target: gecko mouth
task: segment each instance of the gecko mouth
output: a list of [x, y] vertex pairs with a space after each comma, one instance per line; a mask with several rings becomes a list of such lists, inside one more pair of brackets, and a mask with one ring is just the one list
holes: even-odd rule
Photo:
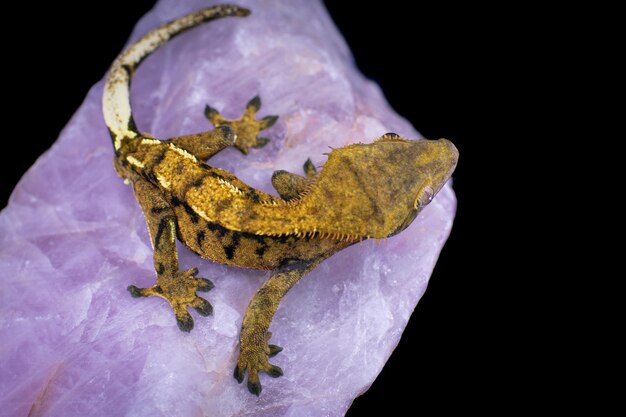
[[390, 237], [395, 235], [407, 228], [413, 221], [419, 212], [419, 210], [417, 209], [411, 209], [408, 216], [405, 219], [394, 231], [386, 237]]
[[413, 207], [409, 211], [409, 213], [402, 223], [390, 234], [386, 237], [390, 237], [402, 231], [408, 227], [414, 220], [419, 212], [427, 205], [432, 201], [438, 190], [433, 189], [433, 187], [429, 184], [427, 184], [419, 191], [413, 204]]

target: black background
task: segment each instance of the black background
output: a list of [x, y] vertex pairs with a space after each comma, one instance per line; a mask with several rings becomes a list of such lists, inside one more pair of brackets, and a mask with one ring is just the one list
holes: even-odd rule
[[[511, 288], [503, 283], [503, 273], [510, 280], [512, 271], [498, 271], [507, 250], [495, 229], [501, 217], [496, 171], [508, 162], [506, 152], [494, 151], [494, 143], [507, 140], [512, 93], [522, 88], [519, 79], [508, 76], [517, 46], [514, 38], [502, 40], [508, 23], [505, 14], [495, 23], [480, 7], [425, 3], [390, 0], [376, 4], [328, 0], [327, 7], [346, 38], [362, 71], [380, 84], [391, 105], [427, 138], [449, 137], [460, 150], [460, 161], [453, 180], [458, 199], [458, 213], [451, 237], [444, 248], [424, 297], [419, 303], [395, 352], [368, 392], [356, 399], [347, 416], [361, 416], [382, 408], [395, 415], [433, 408], [441, 413], [453, 409], [484, 411], [496, 407], [492, 399], [506, 399], [523, 360], [509, 352], [509, 330], [518, 325], [508, 314]], [[4, 101], [10, 107], [2, 122], [4, 161], [0, 166], [2, 191], [0, 202], [4, 207], [14, 185], [40, 154], [50, 147], [94, 83], [100, 80], [125, 43], [136, 21], [155, 4], [147, 0], [107, 0], [105, 7], [83, 2], [79, 7], [62, 2], [46, 2], [40, 6], [18, 5], [15, 14], [22, 20], [17, 29], [3, 28]], [[515, 401], [508, 403], [513, 410], [518, 408]], [[23, 40], [26, 31], [33, 41]]]

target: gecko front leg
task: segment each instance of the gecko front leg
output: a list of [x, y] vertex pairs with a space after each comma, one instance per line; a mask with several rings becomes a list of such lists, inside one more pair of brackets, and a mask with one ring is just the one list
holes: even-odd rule
[[325, 257], [309, 261], [298, 260], [290, 262], [276, 271], [265, 284], [258, 289], [251, 301], [245, 314], [242, 325], [240, 340], [240, 354], [234, 372], [234, 376], [240, 384], [248, 371], [248, 380], [247, 385], [250, 392], [259, 396], [262, 389], [258, 374], [263, 371], [273, 377], [278, 377], [283, 375], [282, 369], [269, 363], [269, 359], [283, 349], [275, 345], [268, 344], [270, 337], [269, 326], [281, 300], [293, 285], [322, 261]]
[[234, 144], [235, 140], [235, 132], [229, 127], [225, 125], [214, 128], [214, 130], [188, 135], [170, 138], [165, 142], [169, 142], [189, 152], [200, 160], [205, 161], [222, 150]]
[[134, 193], [145, 215], [154, 252], [154, 265], [157, 276], [156, 285], [148, 288], [139, 288], [131, 284], [128, 289], [133, 297], [157, 296], [166, 299], [174, 310], [179, 328], [183, 331], [190, 331], [193, 327], [193, 320], [186, 307], [192, 307], [200, 314], [204, 316], [210, 315], [213, 309], [210, 303], [197, 295], [196, 291], [208, 291], [213, 288], [213, 284], [207, 279], [196, 277], [198, 271], [196, 267], [185, 271], [179, 271], [178, 258], [176, 248], [177, 224], [174, 212], [157, 187], [142, 179], [136, 179], [133, 184]]

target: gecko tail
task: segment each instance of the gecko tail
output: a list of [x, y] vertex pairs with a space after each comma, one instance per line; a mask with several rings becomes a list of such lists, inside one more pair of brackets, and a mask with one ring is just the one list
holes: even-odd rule
[[112, 65], [105, 83], [103, 97], [103, 110], [105, 121], [111, 135], [116, 153], [120, 150], [123, 140], [137, 137], [139, 132], [133, 118], [130, 100], [130, 89], [131, 79], [135, 71], [143, 60], [159, 47], [180, 33], [206, 22], [223, 17], [232, 16], [246, 17], [250, 14], [249, 10], [238, 6], [230, 5], [220, 5], [199, 10], [165, 24], [147, 34], [125, 50], [116, 59]]

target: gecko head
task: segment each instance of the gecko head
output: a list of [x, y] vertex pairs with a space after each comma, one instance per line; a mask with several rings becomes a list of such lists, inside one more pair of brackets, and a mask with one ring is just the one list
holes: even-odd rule
[[334, 177], [335, 183], [332, 188], [343, 191], [334, 194], [335, 199], [340, 199], [343, 206], [340, 210], [345, 213], [350, 212], [350, 224], [344, 224], [345, 228], [354, 236], [381, 238], [393, 235], [405, 229], [423, 208], [431, 202], [434, 197], [449, 179], [456, 166], [458, 158], [458, 149], [447, 139], [431, 140], [407, 140], [396, 134], [388, 133], [369, 144], [356, 144], [332, 151], [322, 172]]
[[[392, 181], [391, 185], [400, 193], [404, 191], [406, 196], [397, 200], [395, 211], [396, 216], [392, 222], [401, 218], [405, 218], [388, 236], [396, 234], [408, 227], [422, 209], [432, 201], [435, 196], [449, 180], [457, 165], [459, 153], [453, 143], [446, 139], [436, 140], [417, 140], [407, 141], [406, 157], [397, 162], [401, 172], [403, 167], [407, 170], [411, 170], [412, 174], [408, 175], [408, 181]], [[382, 137], [379, 142], [389, 141], [388, 134]], [[391, 150], [390, 155], [395, 152]], [[401, 145], [397, 146], [401, 149]]]

